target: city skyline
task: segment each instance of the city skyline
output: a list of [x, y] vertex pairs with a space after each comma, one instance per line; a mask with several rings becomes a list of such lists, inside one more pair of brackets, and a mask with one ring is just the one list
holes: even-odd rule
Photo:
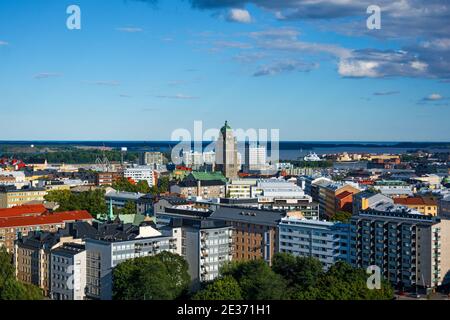
[[[1, 140], [26, 141], [167, 141], [178, 127], [192, 130], [194, 121], [202, 120], [205, 128], [219, 128], [226, 118], [233, 128], [280, 129], [280, 141], [431, 141], [449, 141], [450, 95], [450, 66], [446, 60], [450, 53], [450, 30], [445, 23], [450, 16], [450, 10], [442, 0], [429, 3], [425, 14], [425, 1], [377, 1], [382, 9], [381, 30], [368, 30], [366, 26], [368, 1], [358, 0], [350, 4], [326, 0], [316, 1], [314, 5], [304, 1], [214, 1], [177, 1], [111, 0], [107, 5], [99, 1], [34, 1], [20, 0], [0, 4], [0, 86], [3, 136]], [[73, 3], [81, 8], [81, 30], [67, 30], [67, 7]]]

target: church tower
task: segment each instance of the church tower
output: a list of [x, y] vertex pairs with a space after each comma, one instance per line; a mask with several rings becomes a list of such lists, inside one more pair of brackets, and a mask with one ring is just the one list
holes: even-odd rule
[[219, 135], [215, 148], [216, 154], [216, 170], [221, 171], [227, 179], [232, 179], [237, 178], [239, 169], [238, 163], [237, 150], [237, 141], [233, 134], [233, 131], [226, 120], [224, 125], [221, 129]]

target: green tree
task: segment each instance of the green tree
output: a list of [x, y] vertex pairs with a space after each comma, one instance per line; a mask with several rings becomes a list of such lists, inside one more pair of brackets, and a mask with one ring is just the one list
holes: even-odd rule
[[161, 176], [158, 180], [158, 189], [159, 193], [164, 193], [169, 191], [170, 181], [170, 180], [169, 176]]
[[127, 201], [125, 204], [124, 208], [119, 211], [120, 214], [128, 215], [137, 214], [136, 204], [135, 203], [131, 201]]
[[194, 300], [242, 300], [242, 291], [237, 281], [233, 277], [229, 276], [225, 276], [217, 279], [210, 283], [206, 285], [206, 287], [197, 292], [192, 298]]
[[136, 188], [137, 192], [144, 193], [146, 194], [150, 192], [150, 188], [148, 182], [145, 180], [141, 180], [136, 184]]
[[42, 291], [41, 289], [33, 285], [25, 284], [21, 283], [15, 279], [15, 274], [14, 267], [12, 263], [12, 257], [6, 250], [3, 246], [0, 250], [0, 300], [39, 300], [43, 298]]
[[344, 211], [337, 211], [331, 218], [330, 220], [332, 221], [339, 222], [348, 223], [350, 220], [352, 216], [352, 213]]
[[168, 252], [163, 252], [157, 255], [137, 258], [128, 260], [118, 265], [113, 271], [113, 298], [117, 300], [172, 300], [177, 298], [186, 293], [190, 282], [190, 277], [188, 271], [188, 264], [183, 258], [175, 254]]
[[138, 192], [138, 186], [132, 183], [126, 178], [122, 178], [124, 177], [117, 179], [113, 182], [112, 186], [115, 190], [127, 192]]
[[242, 295], [245, 300], [270, 300], [286, 298], [286, 282], [280, 275], [272, 271], [268, 264], [260, 259], [243, 262], [232, 262], [224, 266], [221, 271], [223, 276], [231, 276], [238, 282], [242, 291]]
[[68, 190], [59, 190], [51, 191], [45, 196], [45, 200], [55, 202], [57, 202], [59, 205], [58, 211], [63, 211], [84, 210], [88, 211], [91, 215], [96, 216], [103, 214], [107, 211], [107, 207], [104, 196], [106, 192], [102, 189], [98, 189], [79, 193], [75, 193]]
[[319, 279], [318, 290], [316, 299], [325, 300], [381, 300], [392, 299], [393, 295], [393, 290], [391, 285], [383, 279], [381, 289], [374, 289], [372, 290], [367, 287], [367, 280], [368, 276], [363, 269], [351, 267], [347, 262], [337, 262]]
[[317, 286], [317, 282], [323, 273], [323, 265], [318, 259], [311, 257], [297, 257], [291, 254], [285, 253], [279, 253], [274, 256], [272, 267], [273, 271], [282, 276], [286, 281], [291, 292], [307, 290], [309, 288]]

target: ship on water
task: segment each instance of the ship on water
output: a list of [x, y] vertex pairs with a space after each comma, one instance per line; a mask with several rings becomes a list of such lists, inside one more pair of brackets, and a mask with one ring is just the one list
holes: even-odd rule
[[311, 152], [303, 158], [305, 162], [306, 161], [322, 161], [322, 160], [316, 153], [312, 152]]

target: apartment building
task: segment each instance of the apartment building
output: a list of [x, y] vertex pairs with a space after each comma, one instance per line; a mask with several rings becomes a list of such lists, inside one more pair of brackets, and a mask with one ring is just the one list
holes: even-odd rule
[[332, 218], [337, 211], [351, 211], [352, 207], [353, 196], [361, 191], [360, 190], [348, 184], [341, 183], [328, 180], [327, 178], [323, 180], [319, 180], [313, 184], [316, 189], [317, 193], [315, 195], [319, 203], [320, 213], [321, 217]]
[[151, 187], [155, 185], [157, 185], [157, 174], [155, 170], [154, 170], [152, 166], [136, 166], [134, 167], [126, 168], [123, 174], [125, 178], [127, 178], [131, 179], [136, 182], [143, 181], [147, 181], [148, 185]]
[[383, 276], [397, 287], [404, 288], [420, 288], [430, 290], [449, 282], [450, 260], [450, 220], [440, 218], [422, 214], [414, 210], [388, 202], [377, 201], [377, 203], [353, 215], [351, 219], [350, 262], [356, 267], [366, 268], [373, 265], [380, 267]]
[[112, 203], [112, 206], [120, 209], [124, 208], [127, 203], [130, 202], [135, 203], [137, 208], [137, 202], [138, 204], [140, 198], [144, 196], [146, 194], [140, 193], [127, 192], [121, 191], [117, 191], [111, 188], [109, 188], [105, 193], [105, 200], [108, 205]]
[[380, 181], [375, 181], [373, 188], [385, 195], [393, 197], [408, 196], [413, 196], [413, 187], [405, 182], [400, 180], [378, 180]]
[[112, 274], [113, 268], [120, 263], [133, 258], [149, 256], [157, 254], [163, 251], [167, 251], [180, 254], [177, 244], [177, 238], [182, 236], [180, 229], [172, 229], [170, 234], [164, 235], [149, 225], [145, 226], [134, 226], [130, 224], [113, 223], [98, 226], [98, 232], [95, 236], [87, 238], [85, 242], [86, 250], [86, 298], [97, 300], [112, 300], [112, 284], [113, 286]]
[[210, 215], [210, 219], [214, 220], [225, 221], [227, 225], [233, 227], [233, 260], [243, 261], [259, 259], [263, 259], [270, 264], [274, 254], [278, 252], [278, 245], [279, 241], [278, 234], [278, 224], [283, 216], [285, 215], [283, 211], [262, 210], [251, 208], [242, 208], [221, 206]]
[[448, 195], [439, 200], [439, 216], [446, 218], [450, 218], [450, 195]]
[[150, 166], [154, 167], [155, 165], [159, 166], [164, 164], [164, 157], [162, 153], [160, 152], [145, 152], [140, 155], [140, 164], [143, 165]]
[[50, 297], [54, 300], [85, 300], [86, 278], [86, 252], [84, 244], [70, 242], [72, 243], [66, 243], [52, 250], [50, 256]]
[[251, 198], [258, 198], [258, 203], [263, 204], [275, 204], [273, 203], [282, 204], [295, 204], [299, 202], [311, 202], [313, 197], [306, 195], [302, 188], [294, 183], [283, 179], [278, 179], [274, 178], [272, 179], [265, 179], [257, 180], [256, 186], [251, 186]]
[[279, 224], [279, 251], [290, 253], [296, 256], [317, 258], [323, 265], [325, 270], [337, 262], [342, 261], [349, 262], [350, 250], [350, 224], [339, 223], [306, 219], [300, 215], [288, 213], [286, 217], [282, 218]]
[[78, 222], [75, 226], [67, 227], [54, 232], [47, 232], [35, 231], [31, 232], [26, 236], [20, 238], [16, 241], [14, 249], [14, 264], [17, 279], [22, 282], [35, 285], [41, 288], [45, 296], [50, 296], [51, 287], [51, 263], [52, 265], [51, 255], [51, 251], [69, 242], [74, 243], [81, 243], [85, 233], [91, 231], [91, 225], [85, 222]]
[[26, 236], [33, 231], [46, 231], [55, 232], [60, 228], [64, 228], [67, 223], [78, 221], [92, 222], [93, 218], [87, 211], [54, 212], [50, 213], [41, 205], [32, 205], [26, 206], [16, 207], [9, 209], [0, 210], [0, 246], [4, 246], [8, 252], [14, 252], [14, 242], [20, 237]]
[[425, 215], [437, 216], [438, 212], [438, 202], [436, 198], [431, 197], [415, 196], [417, 197], [397, 198], [393, 199], [395, 204], [402, 205], [420, 212]]
[[0, 208], [11, 208], [15, 206], [19, 206], [31, 201], [44, 201], [44, 197], [47, 193], [46, 189], [36, 188], [29, 188], [17, 189], [12, 186], [0, 186]]
[[188, 198], [191, 197], [201, 197], [206, 199], [226, 197], [226, 183], [220, 180], [193, 181], [185, 179], [181, 182], [177, 184], [170, 187], [170, 192], [181, 195]]
[[95, 177], [95, 184], [98, 186], [110, 186], [118, 179], [123, 177], [123, 173], [117, 172], [96, 172]]
[[232, 179], [227, 183], [226, 188], [226, 192], [227, 198], [240, 199], [247, 199], [251, 198], [251, 187], [256, 186], [257, 180], [258, 179]]

